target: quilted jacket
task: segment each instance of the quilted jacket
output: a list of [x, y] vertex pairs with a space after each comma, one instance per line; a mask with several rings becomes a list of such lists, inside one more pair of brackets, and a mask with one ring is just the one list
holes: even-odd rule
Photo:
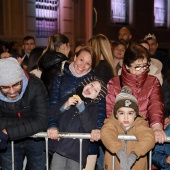
[[[139, 75], [135, 75], [128, 72], [124, 65], [122, 71], [121, 75], [122, 81], [122, 86], [126, 85], [130, 87], [132, 91], [132, 94], [138, 99], [139, 109], [140, 113], [145, 117], [149, 124], [151, 126], [156, 123], [160, 123], [160, 124], [163, 128], [164, 120], [164, 106], [162, 97], [161, 86], [158, 79], [156, 77], [149, 75], [145, 72]], [[106, 107], [107, 117], [109, 117], [110, 116], [114, 106], [115, 99], [117, 94], [119, 94], [121, 90], [120, 77], [118, 76], [113, 78], [109, 81], [109, 82], [107, 86], [108, 88], [108, 93], [106, 97]]]

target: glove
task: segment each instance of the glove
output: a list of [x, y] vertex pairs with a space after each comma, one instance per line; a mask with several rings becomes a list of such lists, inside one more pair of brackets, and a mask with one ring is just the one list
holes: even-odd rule
[[130, 153], [127, 159], [127, 170], [130, 170], [132, 166], [135, 162], [137, 158], [137, 157], [134, 153]]
[[120, 170], [127, 170], [127, 167], [128, 163], [125, 151], [122, 149], [119, 150], [117, 155], [120, 161]]
[[1, 131], [0, 132], [0, 149], [5, 149], [7, 147], [8, 135], [7, 135]]

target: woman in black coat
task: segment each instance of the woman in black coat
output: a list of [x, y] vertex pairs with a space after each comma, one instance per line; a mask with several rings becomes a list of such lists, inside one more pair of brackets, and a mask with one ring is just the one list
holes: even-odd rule
[[67, 36], [63, 34], [55, 34], [51, 36], [50, 36], [48, 41], [49, 41], [46, 49], [39, 60], [38, 65], [41, 70], [42, 70], [41, 79], [44, 83], [49, 94], [49, 90], [51, 86], [51, 84], [55, 76], [55, 75], [59, 75], [62, 74], [63, 66], [64, 68], [65, 61], [68, 61], [68, 55], [70, 51], [70, 47], [69, 40]]

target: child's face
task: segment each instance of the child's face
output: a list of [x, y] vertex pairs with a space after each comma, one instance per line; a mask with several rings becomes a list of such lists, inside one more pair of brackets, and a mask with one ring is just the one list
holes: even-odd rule
[[97, 97], [101, 89], [101, 85], [98, 81], [94, 81], [90, 83], [85, 86], [84, 87], [82, 93], [83, 96], [87, 98], [94, 99]]
[[119, 122], [123, 124], [125, 127], [129, 127], [133, 123], [136, 116], [136, 113], [134, 109], [126, 107], [122, 107], [118, 109], [117, 112], [116, 116]]

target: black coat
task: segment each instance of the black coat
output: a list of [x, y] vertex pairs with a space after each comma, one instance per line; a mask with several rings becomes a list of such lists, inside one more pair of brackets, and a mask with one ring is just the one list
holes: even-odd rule
[[[96, 127], [98, 116], [99, 111], [98, 106], [94, 103], [89, 103], [85, 104], [85, 109], [81, 112], [79, 112], [78, 108], [74, 106], [71, 106], [68, 110], [62, 111], [60, 109], [68, 99], [68, 98], [72, 96], [74, 94], [69, 94], [61, 99], [55, 106], [55, 110], [54, 108], [52, 112], [52, 117], [57, 119], [58, 123], [58, 127], [60, 132], [81, 133], [89, 133]], [[68, 139], [70, 138], [65, 139], [61, 138], [59, 141], [55, 141], [55, 147], [53, 151], [63, 156], [73, 160], [77, 162], [79, 162], [79, 151], [80, 153], [79, 146], [80, 146], [79, 139]], [[88, 155], [89, 149], [90, 140], [89, 139], [87, 140], [83, 140], [82, 157], [82, 163], [84, 167], [86, 164], [86, 160]]]
[[165, 80], [164, 81], [162, 85], [162, 90], [163, 98], [165, 109], [165, 118], [166, 118], [170, 116], [170, 79], [168, 78]]
[[170, 70], [170, 60], [165, 52], [161, 51], [159, 51], [157, 50], [154, 55], [151, 56], [151, 58], [153, 58], [157, 59], [161, 62], [163, 67], [162, 68], [162, 72], [161, 70], [163, 77], [164, 81], [168, 76], [168, 74]]
[[61, 66], [63, 61], [68, 60], [68, 58], [63, 54], [59, 52], [50, 51], [46, 51], [40, 59], [38, 63], [39, 68], [42, 70], [41, 79], [44, 83], [49, 94], [50, 87], [51, 89], [51, 84], [53, 80], [56, 75], [61, 75], [62, 73]]
[[94, 71], [94, 75], [98, 77], [104, 81], [105, 83], [106, 85], [113, 76], [114, 78], [114, 75], [112, 69], [109, 64], [107, 64], [104, 60], [100, 60], [99, 64], [97, 66]]
[[[85, 75], [81, 77], [75, 77], [70, 71], [68, 66], [67, 65], [64, 69], [64, 75], [62, 76], [56, 76], [54, 79], [52, 87], [50, 93], [50, 106], [52, 107], [63, 97], [69, 94], [73, 94], [72, 93], [76, 94], [76, 90], [80, 83], [86, 78], [93, 75], [93, 71], [91, 71]], [[99, 108], [98, 120], [95, 129], [101, 129], [102, 125], [103, 127], [104, 120], [106, 117], [106, 103], [105, 99], [103, 99], [97, 104]], [[91, 142], [91, 144], [89, 150], [89, 154], [92, 155], [98, 154], [98, 142]], [[51, 127], [55, 127], [55, 119], [50, 119], [48, 126], [49, 128]], [[53, 150], [53, 147], [55, 147], [55, 143], [50, 143], [49, 148], [49, 150]]]
[[49, 104], [48, 95], [44, 85], [41, 81], [41, 80], [36, 77], [33, 75], [29, 75], [28, 85], [22, 98], [16, 102], [12, 103], [8, 103], [1, 100], [0, 101], [0, 130], [6, 129], [10, 139], [12, 140], [16, 140], [25, 138], [40, 132], [46, 131], [47, 127], [48, 120], [49, 114], [48, 116], [49, 110]]

